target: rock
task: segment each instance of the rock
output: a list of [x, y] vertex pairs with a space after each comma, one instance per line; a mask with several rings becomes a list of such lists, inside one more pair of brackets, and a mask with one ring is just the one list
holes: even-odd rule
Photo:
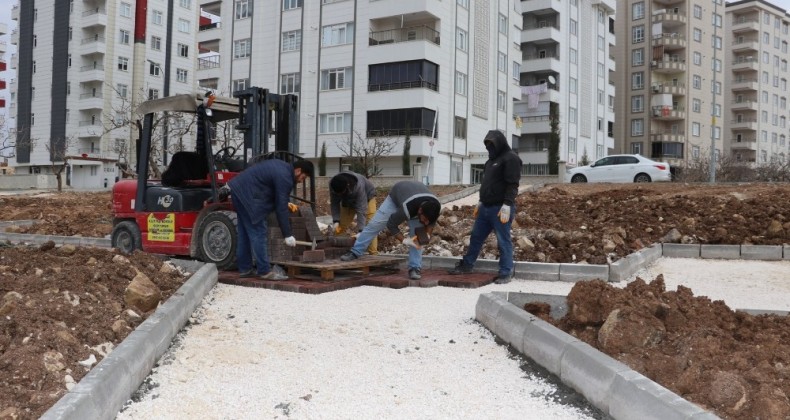
[[653, 232], [653, 228], [649, 227], [648, 227], [643, 230], [647, 233], [651, 233]]
[[71, 375], [65, 375], [64, 379], [64, 383], [67, 390], [71, 391], [74, 386], [77, 384]]
[[772, 388], [767, 385], [763, 385], [754, 397], [752, 404], [754, 408], [754, 418], [765, 419], [785, 419], [790, 418], [790, 403], [785, 393], [779, 388]]
[[167, 274], [177, 273], [179, 269], [175, 267], [172, 263], [168, 262], [164, 262], [159, 271], [159, 272]]
[[765, 235], [769, 238], [784, 238], [784, 230], [783, 226], [780, 222], [776, 220], [772, 220], [769, 224]]
[[20, 416], [19, 411], [20, 410], [15, 407], [9, 407], [0, 411], [0, 419], [5, 420], [7, 419], [14, 420], [18, 419]]
[[5, 316], [13, 312], [18, 306], [18, 304], [16, 300], [9, 300], [0, 306], [0, 316]]
[[55, 372], [63, 370], [65, 366], [62, 361], [64, 356], [58, 352], [50, 350], [44, 353], [43, 358], [43, 363], [47, 371], [51, 372]]
[[695, 243], [695, 241], [692, 237], [687, 235], [683, 235], [681, 238], [680, 243], [685, 244], [691, 244]]
[[124, 300], [126, 304], [143, 312], [147, 312], [156, 308], [161, 298], [161, 291], [158, 286], [151, 281], [144, 273], [138, 273], [133, 279], [127, 288], [124, 295]]
[[746, 381], [737, 373], [720, 371], [713, 374], [713, 378], [708, 392], [710, 401], [715, 405], [724, 408], [729, 411], [737, 412], [747, 402], [749, 397], [746, 386]]
[[112, 331], [115, 333], [116, 337], [121, 337], [123, 333], [124, 333], [130, 329], [130, 328], [128, 324], [125, 320], [119, 319], [114, 322], [111, 327]]
[[49, 251], [55, 248], [56, 245], [54, 241], [48, 241], [44, 243], [39, 247], [39, 249], [40, 251], [45, 252]]
[[4, 303], [11, 301], [21, 301], [24, 297], [19, 293], [15, 291], [9, 291], [3, 296], [2, 301]]
[[133, 322], [139, 322], [143, 318], [133, 310], [129, 309], [124, 313], [127, 319], [128, 319]]
[[71, 244], [65, 244], [58, 249], [58, 253], [64, 255], [71, 255], [75, 253], [76, 251], [76, 246], [75, 246]]
[[35, 276], [38, 277], [42, 277], [44, 273], [44, 271], [42, 269], [38, 268], [37, 267], [34, 271]]
[[608, 253], [613, 252], [616, 248], [617, 246], [613, 241], [608, 239], [604, 239], [602, 242], [603, 252]]
[[58, 338], [67, 343], [74, 344], [79, 344], [79, 341], [69, 332], [65, 330], [60, 330], [55, 333], [55, 334]]
[[519, 248], [526, 249], [533, 249], [535, 246], [533, 242], [527, 238], [522, 236], [516, 242], [516, 243]]
[[635, 347], [652, 347], [661, 342], [666, 332], [662, 322], [653, 316], [639, 312], [630, 308], [612, 310], [599, 330], [597, 340], [600, 347], [607, 353], [616, 354]]
[[682, 235], [681, 234], [676, 228], [672, 228], [669, 232], [660, 239], [660, 242], [665, 243], [680, 243]]
[[96, 357], [92, 354], [90, 354], [88, 358], [84, 360], [78, 361], [78, 364], [87, 368], [89, 368], [94, 364], [98, 361], [97, 360]]
[[112, 258], [112, 262], [120, 264], [129, 264], [130, 262], [127, 258], [121, 255], [116, 255]]
[[90, 257], [86, 263], [86, 265], [91, 266], [95, 266], [98, 262], [95, 257]]

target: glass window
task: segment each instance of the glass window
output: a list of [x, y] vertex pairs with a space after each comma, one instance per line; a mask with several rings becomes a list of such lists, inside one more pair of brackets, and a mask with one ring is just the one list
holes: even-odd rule
[[506, 108], [506, 96], [505, 92], [501, 90], [497, 92], [497, 108], [500, 110], [504, 111]]
[[699, 52], [694, 52], [693, 55], [693, 61], [694, 65], [701, 65], [702, 57], [701, 53]]
[[456, 71], [455, 86], [455, 93], [466, 96], [467, 92], [467, 75], [461, 72]]
[[161, 75], [161, 68], [159, 64], [151, 62], [149, 62], [149, 74], [157, 77]]
[[301, 30], [296, 30], [292, 31], [283, 32], [282, 37], [282, 51], [296, 51], [300, 50], [301, 46]]
[[124, 84], [117, 84], [116, 90], [119, 97], [122, 98], [127, 98], [128, 92], [128, 85]]
[[124, 71], [128, 71], [128, 65], [129, 59], [126, 57], [118, 57], [118, 70]]
[[577, 121], [577, 109], [572, 107], [573, 108], [569, 108], [569, 122], [575, 124]]
[[250, 57], [251, 53], [251, 39], [247, 38], [248, 39], [243, 39], [234, 41], [233, 47], [234, 55], [234, 59], [237, 59]]
[[643, 112], [644, 110], [644, 96], [642, 95], [634, 95], [631, 100], [632, 112]]
[[120, 15], [124, 17], [131, 17], [131, 12], [132, 8], [130, 3], [122, 2], [121, 1], [120, 8]]
[[694, 17], [698, 19], [702, 19], [702, 7], [699, 5], [694, 5], [693, 12]]
[[498, 29], [501, 34], [503, 34], [507, 35], [507, 20], [508, 22], [507, 16], [503, 15], [504, 14], [499, 14], [498, 21]]
[[570, 23], [569, 31], [571, 35], [577, 35], [577, 21], [571, 18]]
[[189, 33], [190, 31], [190, 23], [188, 20], [184, 19], [179, 19], [178, 22], [178, 30], [181, 32], [185, 33]]
[[631, 136], [640, 136], [644, 135], [644, 120], [640, 118], [641, 119], [635, 119], [631, 120]]
[[574, 94], [577, 93], [577, 79], [572, 77], [569, 80], [569, 92]]
[[353, 70], [350, 66], [343, 68], [339, 68], [322, 70], [321, 75], [321, 90], [336, 90], [349, 88], [352, 86]]
[[186, 69], [178, 68], [177, 67], [176, 73], [178, 82], [186, 83], [187, 81], [188, 76], [188, 72]]
[[119, 40], [120, 44], [128, 45], [130, 42], [130, 32], [127, 30], [120, 30], [119, 36]]
[[577, 50], [573, 48], [570, 48], [570, 61], [572, 64], [576, 64], [577, 62]]
[[319, 134], [347, 133], [351, 133], [351, 113], [329, 113], [327, 114], [321, 114], [319, 120]]
[[181, 57], [185, 57], [185, 58], [189, 56], [188, 49], [189, 51], [189, 46], [185, 44], [178, 43], [177, 45], [178, 55]]
[[465, 51], [469, 50], [468, 49], [468, 33], [464, 30], [460, 28], [457, 28], [456, 48]]
[[152, 23], [156, 25], [162, 25], [163, 23], [163, 12], [156, 10], [152, 10]]
[[694, 41], [699, 42], [703, 41], [702, 40], [702, 30], [698, 28], [694, 28], [693, 31], [693, 37]]
[[701, 111], [701, 100], [697, 98], [694, 98], [692, 101], [692, 111], [696, 113], [700, 113]]
[[701, 89], [701, 76], [697, 75], [693, 75], [692, 82], [694, 90], [695, 89]]
[[642, 19], [644, 18], [645, 10], [645, 6], [644, 2], [638, 2], [633, 4], [632, 5], [632, 20], [637, 20]]
[[290, 73], [281, 75], [280, 92], [282, 94], [292, 94], [300, 92], [300, 73]]
[[283, 0], [283, 10], [290, 10], [302, 7], [302, 0]]
[[180, 6], [187, 9], [191, 9], [191, 0], [180, 0]]
[[644, 76], [643, 72], [635, 72], [633, 73], [632, 74], [632, 89], [643, 89], [644, 87]]
[[246, 88], [250, 86], [250, 82], [249, 78], [244, 78], [246, 79], [237, 79], [233, 81], [233, 92], [245, 90]]
[[639, 25], [632, 27], [632, 43], [639, 43], [644, 42], [645, 32], [645, 30], [644, 25]]
[[238, 19], [243, 19], [248, 18], [252, 16], [253, 6], [253, 0], [235, 0], [235, 19], [240, 20]]
[[644, 65], [644, 48], [638, 48], [633, 50], [632, 51], [632, 64], [633, 66], [637, 66]]
[[502, 52], [498, 52], [498, 56], [497, 65], [498, 71], [502, 72], [506, 72], [506, 56], [507, 55]]
[[157, 51], [161, 50], [161, 38], [156, 36], [152, 36], [151, 39], [151, 49], [153, 50], [157, 50]]
[[325, 26], [323, 27], [322, 42], [322, 46], [331, 46], [349, 44], [353, 42], [354, 38], [354, 24], [351, 22], [341, 24]]
[[454, 120], [454, 137], [456, 138], [467, 139], [467, 122], [465, 118], [460, 117], [456, 116]]

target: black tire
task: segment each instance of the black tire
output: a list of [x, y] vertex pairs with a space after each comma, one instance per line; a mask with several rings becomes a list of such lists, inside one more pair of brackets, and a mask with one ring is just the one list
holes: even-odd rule
[[635, 176], [634, 181], [636, 183], [652, 182], [652, 180], [650, 176], [644, 173], [640, 173]]
[[142, 250], [142, 242], [140, 229], [135, 222], [127, 220], [116, 224], [113, 229], [111, 235], [111, 243], [112, 247], [116, 248], [122, 253], [127, 255], [132, 253], [136, 250]]
[[207, 263], [214, 263], [219, 270], [231, 270], [236, 268], [236, 261], [237, 232], [236, 228], [237, 220], [235, 212], [225, 211], [216, 211], [208, 214], [201, 222], [197, 232], [198, 255], [201, 260]]
[[584, 175], [580, 174], [576, 174], [571, 178], [571, 182], [574, 183], [585, 183], [587, 182], [587, 178]]

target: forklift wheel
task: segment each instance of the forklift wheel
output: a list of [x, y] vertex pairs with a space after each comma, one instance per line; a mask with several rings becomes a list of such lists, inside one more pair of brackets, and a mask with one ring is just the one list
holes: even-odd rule
[[197, 232], [198, 236], [198, 249], [201, 260], [208, 263], [214, 263], [219, 270], [230, 270], [235, 268], [236, 264], [236, 252], [237, 234], [236, 225], [237, 221], [235, 212], [223, 211], [215, 211], [210, 213], [203, 219]]
[[135, 250], [140, 250], [142, 245], [141, 234], [139, 228], [135, 222], [131, 221], [122, 221], [113, 228], [111, 235], [111, 246], [118, 249], [122, 254], [130, 254]]

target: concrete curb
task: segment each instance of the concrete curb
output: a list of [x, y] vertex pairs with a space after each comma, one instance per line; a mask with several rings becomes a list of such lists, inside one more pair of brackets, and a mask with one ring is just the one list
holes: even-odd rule
[[87, 246], [107, 248], [111, 248], [111, 240], [105, 238], [70, 236], [47, 235], [27, 234], [0, 232], [0, 241], [8, 241], [13, 243], [26, 244], [41, 244], [52, 241], [59, 245], [71, 244], [72, 245]]
[[[475, 310], [476, 319], [499, 337], [558, 377], [562, 382], [576, 390], [595, 406], [616, 419], [634, 418], [647, 419], [716, 419], [715, 415], [684, 399], [627, 366], [522, 309], [523, 302], [542, 300], [547, 295], [534, 295], [534, 300], [526, 293], [485, 293], [480, 295]], [[514, 301], [520, 306], [513, 305]]]
[[217, 282], [217, 270], [214, 264], [203, 264], [177, 291], [97, 365], [71, 390], [44, 414], [40, 419], [114, 419], [119, 411], [148, 375], [156, 362], [170, 346], [173, 338], [186, 323], [189, 317]]

